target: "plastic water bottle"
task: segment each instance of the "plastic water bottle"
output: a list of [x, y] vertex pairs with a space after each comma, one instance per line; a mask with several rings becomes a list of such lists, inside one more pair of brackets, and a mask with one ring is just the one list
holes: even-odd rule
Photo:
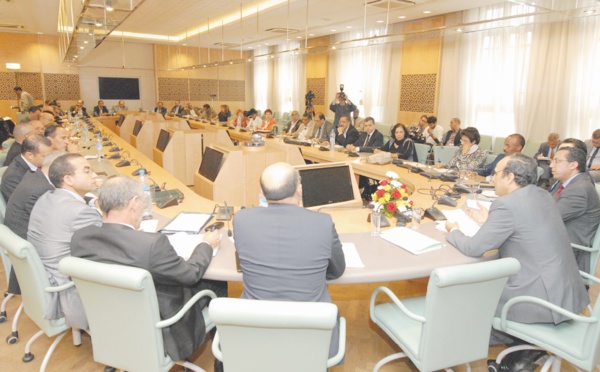
[[335, 149], [335, 137], [336, 139], [335, 132], [335, 127], [330, 133], [329, 139], [330, 151], [334, 151]]
[[73, 118], [70, 110], [67, 111], [68, 122], [71, 123], [73, 122]]
[[102, 139], [100, 135], [100, 133], [97, 133], [95, 140], [95, 146], [97, 153], [97, 160], [100, 161], [101, 161], [104, 156], [103, 151], [103, 146]]
[[153, 201], [154, 187], [151, 185], [149, 180], [144, 169], [140, 169], [139, 174], [139, 180], [142, 186], [143, 191], [145, 198], [145, 205], [143, 213], [143, 218], [144, 220], [153, 218]]
[[83, 128], [83, 141], [86, 142], [90, 141], [89, 131], [86, 125], [84, 125]]

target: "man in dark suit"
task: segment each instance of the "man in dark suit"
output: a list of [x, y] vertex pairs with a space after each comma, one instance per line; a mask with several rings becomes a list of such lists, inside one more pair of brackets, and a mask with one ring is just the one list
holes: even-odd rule
[[[537, 177], [537, 166], [536, 161], [522, 154], [517, 153], [506, 157], [497, 164], [494, 172], [495, 192], [499, 196], [492, 204], [489, 212], [482, 206], [477, 210], [466, 210], [476, 221], [482, 224], [480, 230], [472, 237], [467, 237], [458, 228], [458, 224], [447, 222], [446, 227], [449, 232], [446, 240], [467, 256], [478, 257], [490, 250], [498, 248], [500, 257], [513, 257], [519, 260], [521, 267], [519, 273], [510, 277], [500, 299], [495, 316], [500, 316], [502, 309], [509, 299], [520, 296], [534, 296], [577, 314], [589, 304], [589, 299], [582, 280], [570, 245], [569, 236], [557, 207], [549, 193], [534, 184]], [[517, 304], [508, 310], [508, 319], [524, 323], [550, 323], [557, 324], [570, 320], [570, 318], [541, 306], [526, 302]], [[509, 343], [514, 341], [511, 337], [502, 332], [493, 330], [490, 344]]]
[[21, 150], [21, 154], [14, 159], [3, 174], [1, 182], [0, 190], [5, 201], [8, 201], [14, 190], [19, 184], [27, 172], [34, 172], [41, 167], [45, 156], [52, 150], [50, 141], [45, 137], [34, 134], [25, 138], [22, 144]]
[[550, 163], [554, 157], [558, 149], [560, 144], [559, 137], [559, 133], [550, 133], [548, 137], [547, 142], [542, 143], [533, 158], [538, 162], [538, 166], [542, 168], [543, 172], [538, 181], [538, 185], [543, 186], [547, 188], [547, 186], [551, 176]]
[[101, 100], [99, 102], [98, 100], [98, 105], [94, 107], [93, 111], [93, 115], [94, 117], [103, 116], [108, 116], [109, 114], [109, 112], [107, 108], [104, 104], [104, 102], [105, 101]]
[[359, 138], [352, 144], [348, 144], [346, 147], [347, 150], [351, 151], [371, 153], [374, 152], [374, 149], [379, 148], [383, 145], [383, 136], [375, 127], [374, 118], [370, 117], [365, 118], [363, 123], [364, 131], [359, 133]]
[[[216, 231], [204, 234], [204, 241], [197, 246], [187, 261], [179, 257], [165, 235], [138, 231], [145, 203], [144, 195], [140, 184], [131, 177], [119, 176], [106, 180], [99, 190], [98, 203], [104, 214], [103, 226], [88, 226], [74, 233], [71, 243], [71, 255], [103, 263], [126, 265], [145, 269], [151, 273], [155, 286], [161, 318], [166, 319], [176, 314], [191, 297], [202, 289], [211, 289], [219, 296], [227, 296], [227, 283], [201, 280], [212, 258], [213, 251], [220, 243], [220, 232]], [[194, 305], [179, 322], [162, 329], [166, 353], [174, 360], [181, 360], [190, 356], [204, 342], [205, 326], [201, 312], [207, 301], [202, 299]]]
[[[600, 221], [600, 200], [592, 179], [586, 171], [586, 154], [578, 148], [572, 147], [558, 149], [550, 165], [554, 178], [561, 182], [553, 189], [551, 193], [555, 200], [569, 234], [570, 242], [587, 247], [591, 247]], [[577, 249], [573, 249], [579, 269], [586, 272], [590, 273], [590, 253]]]
[[26, 136], [32, 132], [33, 128], [29, 123], [20, 123], [15, 125], [13, 132], [13, 136], [15, 140], [9, 149], [6, 157], [3, 166], [9, 166], [14, 159], [21, 154], [21, 145]]
[[327, 121], [326, 120], [324, 114], [321, 112], [317, 112], [315, 116], [312, 123], [307, 130], [306, 139], [313, 139], [319, 143], [327, 142], [333, 127], [333, 124]]
[[168, 115], [167, 114], [167, 110], [164, 106], [163, 102], [162, 101], [158, 101], [156, 106], [153, 111], [154, 112], [162, 114], [164, 116]]
[[170, 110], [169, 114], [172, 116], [178, 115], [182, 114], [183, 108], [183, 106], [181, 106], [180, 101], [175, 101], [175, 103], [174, 107]]
[[499, 162], [506, 156], [516, 153], [520, 153], [525, 145], [525, 140], [523, 136], [517, 133], [509, 135], [504, 142], [503, 153], [499, 154], [496, 158], [492, 163], [486, 165], [484, 169], [476, 172], [482, 176], [488, 176], [493, 174], [494, 170]]
[[[238, 253], [244, 281], [244, 290], [241, 297], [251, 299], [320, 302], [332, 302], [327, 289], [326, 280], [340, 277], [345, 269], [345, 260], [340, 241], [330, 215], [310, 211], [302, 208], [302, 189], [299, 172], [288, 164], [282, 163], [275, 163], [264, 170], [260, 180], [262, 191], [269, 204], [268, 207], [247, 208], [236, 213], [233, 223], [236, 249]], [[339, 334], [338, 324], [333, 332], [329, 356], [334, 355], [338, 351]]]
[[345, 148], [349, 144], [353, 144], [358, 140], [359, 136], [359, 132], [355, 127], [350, 125], [350, 119], [349, 115], [345, 114], [340, 116], [339, 122], [339, 126], [337, 129], [336, 144], [341, 146]]
[[84, 105], [84, 101], [80, 99], [76, 103], [76, 105], [72, 106], [69, 110], [72, 116], [78, 116], [89, 117], [89, 116], [86, 109], [83, 105]]
[[461, 137], [461, 130], [460, 128], [461, 122], [459, 118], [453, 118], [450, 122], [450, 130], [445, 133], [442, 139], [442, 145], [447, 146], [460, 146], [461, 142], [460, 143]]

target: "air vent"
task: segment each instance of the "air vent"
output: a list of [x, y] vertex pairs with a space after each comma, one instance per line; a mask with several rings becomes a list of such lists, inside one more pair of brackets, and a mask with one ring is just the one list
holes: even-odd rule
[[289, 33], [295, 33], [300, 31], [297, 29], [276, 28], [270, 28], [265, 30], [266, 32], [270, 32], [282, 34], [286, 34], [289, 30]]
[[4, 30], [19, 31], [25, 31], [25, 26], [21, 25], [13, 24], [1, 24], [0, 22], [0, 29]]
[[[389, 0], [389, 9], [394, 10], [410, 7], [416, 5], [416, 3], [412, 1], [406, 0]], [[367, 5], [373, 7], [384, 9], [388, 10], [388, 0], [370, 0], [372, 1], [367, 1]]]
[[237, 44], [224, 42], [217, 42], [213, 44], [215, 45], [213, 46], [229, 48], [234, 47], [238, 47], [241, 45]]

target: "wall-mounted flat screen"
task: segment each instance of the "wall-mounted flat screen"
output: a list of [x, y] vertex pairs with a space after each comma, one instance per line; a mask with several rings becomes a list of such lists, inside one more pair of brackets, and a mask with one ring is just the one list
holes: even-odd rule
[[136, 120], [133, 130], [133, 135], [136, 136], [138, 135], [142, 128], [143, 124], [143, 122], [139, 120]]
[[116, 126], [120, 127], [123, 123], [125, 118], [125, 115], [120, 115], [120, 116], [116, 123]]
[[166, 130], [163, 129], [162, 128], [157, 141], [156, 148], [161, 151], [164, 152], [169, 142], [170, 138], [170, 132]]
[[353, 201], [355, 198], [352, 180], [353, 175], [348, 165], [342, 164], [319, 167], [308, 167], [304, 169], [299, 169], [301, 180], [303, 196], [303, 206], [307, 208], [338, 203]]
[[222, 165], [224, 154], [221, 152], [210, 147], [207, 147], [204, 152], [200, 166], [199, 170], [199, 174], [203, 176], [213, 182], [214, 182], [219, 172]]
[[99, 95], [100, 99], [131, 100], [140, 100], [139, 78], [127, 78], [105, 77], [99, 77]]

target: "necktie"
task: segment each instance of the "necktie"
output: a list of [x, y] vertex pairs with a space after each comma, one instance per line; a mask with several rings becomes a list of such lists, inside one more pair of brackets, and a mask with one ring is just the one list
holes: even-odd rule
[[554, 148], [551, 148], [550, 152], [550, 156], [549, 157], [551, 160], [554, 159], [555, 153]]
[[321, 127], [318, 128], [315, 138], [316, 137], [318, 139], [320, 139]]
[[589, 159], [589, 160], [587, 168], [590, 169], [595, 158], [600, 148], [600, 147], [595, 147], [595, 149], [590, 158]]
[[558, 189], [556, 194], [555, 195], [555, 200], [557, 200], [560, 194], [564, 189], [564, 187], [562, 184]]
[[366, 137], [365, 141], [363, 145], [363, 147], [366, 146], [370, 138], [370, 134], [369, 133]]

